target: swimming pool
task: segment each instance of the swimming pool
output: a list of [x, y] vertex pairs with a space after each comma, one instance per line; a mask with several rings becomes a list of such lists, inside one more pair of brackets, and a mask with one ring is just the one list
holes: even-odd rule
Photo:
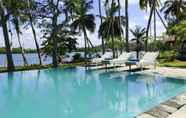
[[132, 118], [137, 115], [155, 106], [164, 101], [185, 91], [186, 91], [186, 83], [184, 80], [180, 80], [172, 78], [165, 78], [159, 75], [150, 75], [134, 74], [126, 72], [105, 72], [105, 70], [95, 70], [97, 71], [86, 70], [80, 67], [75, 68], [55, 69], [51, 69], [20, 72], [10, 73], [6, 73], [0, 74], [0, 118]]

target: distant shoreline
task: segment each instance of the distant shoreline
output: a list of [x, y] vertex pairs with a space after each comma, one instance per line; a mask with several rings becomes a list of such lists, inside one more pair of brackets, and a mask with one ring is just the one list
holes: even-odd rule
[[[21, 49], [19, 48], [12, 48], [12, 54], [21, 54]], [[24, 52], [29, 54], [30, 53], [37, 53], [36, 49], [24, 49]], [[6, 54], [6, 49], [4, 48], [0, 48], [0, 54]]]

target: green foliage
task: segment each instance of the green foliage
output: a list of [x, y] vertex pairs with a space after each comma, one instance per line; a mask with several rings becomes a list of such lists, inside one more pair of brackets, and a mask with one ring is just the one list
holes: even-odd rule
[[[21, 53], [21, 49], [19, 48], [12, 48], [12, 53], [16, 54], [20, 54]], [[25, 53], [36, 53], [36, 50], [34, 49], [25, 49], [25, 51], [24, 49]], [[0, 48], [0, 54], [5, 54], [6, 53], [6, 49], [4, 48]]]
[[186, 20], [183, 20], [181, 23], [177, 24], [176, 24], [172, 27], [169, 29], [169, 33], [171, 34], [175, 34], [178, 39], [181, 40], [185, 40], [186, 38]]
[[178, 23], [185, 18], [185, 13], [184, 13], [186, 9], [186, 1], [182, 0], [167, 0], [164, 4], [163, 8], [161, 9], [163, 12], [165, 16], [165, 19], [169, 21], [169, 22]]
[[163, 51], [160, 53], [160, 57], [158, 57], [162, 60], [164, 61], [162, 62], [173, 62], [176, 58], [178, 55], [178, 51], [176, 50], [172, 50], [170, 51]]
[[81, 62], [85, 60], [82, 58], [80, 53], [76, 53], [73, 57], [73, 62]]

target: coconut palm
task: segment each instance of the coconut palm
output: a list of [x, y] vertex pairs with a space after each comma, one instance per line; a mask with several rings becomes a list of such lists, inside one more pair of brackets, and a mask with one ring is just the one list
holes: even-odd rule
[[[151, 24], [152, 17], [154, 17], [154, 40], [156, 40], [156, 33], [157, 35], [156, 30], [156, 13], [158, 12], [156, 7], [159, 7], [160, 3], [161, 3], [160, 0], [139, 0], [139, 5], [142, 10], [148, 10], [149, 7], [150, 9], [150, 16], [148, 20], [147, 30], [146, 35], [147, 35], [146, 46], [146, 51], [147, 49], [147, 45], [148, 35]], [[159, 14], [158, 15], [159, 17]]]
[[146, 34], [146, 38], [147, 38], [145, 42], [145, 49], [147, 52], [147, 46], [149, 34], [149, 30], [151, 25], [151, 21], [154, 13], [154, 40], [156, 40], [156, 8], [159, 4], [159, 0], [139, 0], [139, 5], [142, 10], [148, 10], [149, 7], [150, 9], [150, 15], [148, 21]]
[[134, 30], [131, 29], [130, 31], [134, 37], [135, 38], [131, 39], [136, 41], [136, 45], [137, 59], [139, 59], [139, 53], [140, 49], [139, 51], [140, 45], [140, 43], [143, 44], [143, 41], [145, 38], [146, 29], [139, 26], [136, 26]]
[[23, 58], [24, 65], [28, 65], [28, 64], [24, 51], [24, 49], [21, 42], [21, 32], [22, 34], [20, 27], [22, 21], [23, 24], [26, 20], [24, 16], [23, 16], [21, 12], [24, 8], [25, 4], [26, 3], [21, 0], [18, 1], [11, 1], [8, 8], [11, 14], [12, 18], [11, 20], [13, 25], [14, 25], [18, 41], [20, 49], [21, 49], [22, 58]]
[[88, 1], [90, 0], [81, 0], [83, 1], [79, 1], [79, 4], [78, 2], [75, 8], [76, 9], [73, 23], [72, 22], [71, 27], [72, 31], [78, 31], [79, 33], [83, 33], [84, 35], [84, 40], [85, 44], [84, 42], [85, 50], [85, 58], [87, 58], [87, 48], [89, 45], [90, 44], [93, 48], [93, 46], [89, 38], [88, 37], [87, 30], [91, 32], [92, 34], [94, 31], [96, 26], [95, 22], [95, 18], [93, 14], [88, 14], [89, 9], [93, 8], [92, 7], [92, 0]]
[[28, 64], [24, 51], [24, 49], [21, 42], [21, 38], [20, 34], [21, 36], [20, 24], [18, 19], [17, 16], [14, 16], [13, 20], [12, 18], [12, 22], [15, 28], [16, 32], [19, 45], [19, 46], [21, 50], [21, 54], [23, 59], [24, 65], [28, 65]]
[[12, 55], [11, 47], [9, 37], [7, 23], [8, 19], [7, 15], [8, 15], [6, 11], [7, 11], [6, 6], [6, 4], [10, 1], [6, 1], [2, 0], [0, 2], [0, 19], [1, 25], [3, 32], [5, 44], [6, 51], [7, 61], [7, 65], [8, 71], [13, 71], [15, 68]]
[[105, 39], [111, 39], [112, 43], [112, 47], [113, 55], [114, 59], [116, 57], [115, 50], [114, 42], [116, 41], [113, 41], [117, 38], [121, 37], [121, 36], [123, 33], [123, 27], [124, 27], [126, 22], [125, 21], [125, 17], [122, 16], [118, 17], [120, 16], [115, 16], [119, 8], [118, 5], [117, 6], [115, 2], [113, 2], [110, 9], [108, 9], [107, 13], [108, 13], [107, 17], [103, 17], [103, 23], [100, 25], [98, 33], [99, 33], [99, 37], [101, 37]]
[[31, 27], [33, 36], [34, 38], [34, 40], [36, 48], [39, 61], [39, 64], [42, 65], [41, 53], [39, 44], [37, 39], [35, 27], [34, 29], [34, 21], [36, 17], [36, 11], [33, 9], [36, 9], [36, 2], [35, 4], [34, 0], [27, 0], [27, 5], [26, 5], [28, 10], [27, 11], [26, 16], [28, 17], [28, 21]]
[[186, 1], [180, 0], [167, 0], [164, 4], [163, 8], [161, 9], [164, 13], [165, 15], [165, 19], [170, 20], [172, 20], [176, 22], [180, 22], [184, 17], [184, 12], [186, 9]]
[[[99, 11], [100, 21], [101, 25], [103, 23], [102, 14], [101, 4], [101, 0], [98, 0]], [[105, 51], [105, 45], [103, 37], [101, 40], [102, 40], [102, 52], [104, 55]]]

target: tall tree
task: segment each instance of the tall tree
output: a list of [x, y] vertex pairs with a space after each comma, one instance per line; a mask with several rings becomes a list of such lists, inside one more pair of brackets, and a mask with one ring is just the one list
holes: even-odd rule
[[23, 24], [26, 20], [24, 16], [22, 14], [22, 10], [24, 10], [25, 6], [25, 2], [21, 0], [15, 1], [10, 0], [9, 4], [7, 10], [8, 8], [8, 12], [9, 10], [11, 14], [10, 20], [11, 20], [13, 25], [15, 28], [16, 33], [18, 41], [19, 46], [21, 50], [21, 54], [23, 59], [24, 65], [28, 65], [28, 64], [24, 51], [24, 47], [22, 46], [21, 39], [21, 32], [22, 34], [20, 27], [22, 22]]
[[33, 0], [27, 0], [27, 4], [26, 7], [27, 5], [27, 10], [26, 14], [28, 18], [29, 23], [31, 27], [34, 39], [35, 45], [36, 45], [37, 53], [39, 61], [39, 64], [42, 65], [42, 61], [40, 48], [36, 34], [36, 31], [34, 25], [34, 20], [36, 20], [37, 15], [36, 14], [37, 10], [34, 10], [38, 7], [35, 5], [37, 5], [35, 1]]
[[125, 32], [126, 38], [126, 51], [129, 52], [129, 21], [128, 8], [128, 0], [125, 0], [125, 11], [126, 25], [126, 30], [125, 28], [126, 34]]
[[[41, 27], [42, 25], [43, 31], [49, 30], [50, 31], [49, 35], [48, 33], [46, 34], [50, 36], [46, 36], [45, 32], [44, 34], [44, 38], [45, 38], [48, 40], [52, 40], [52, 45], [53, 43], [52, 50], [52, 61], [53, 67], [58, 67], [57, 52], [58, 47], [57, 42], [57, 35], [59, 34], [57, 34], [59, 22], [58, 18], [59, 18], [63, 11], [62, 10], [62, 1], [60, 0], [44, 0], [46, 1], [42, 1], [37, 3], [39, 8], [38, 7], [39, 12], [39, 16], [42, 20]], [[47, 39], [46, 37], [50, 37], [50, 39]]]
[[14, 18], [12, 20], [14, 26], [16, 31], [18, 41], [20, 49], [21, 49], [21, 54], [23, 59], [24, 65], [24, 66], [28, 65], [28, 64], [24, 51], [24, 49], [21, 42], [21, 38], [20, 34], [21, 34], [19, 21], [17, 17], [18, 16], [14, 16]]
[[146, 29], [139, 26], [136, 26], [134, 30], [130, 29], [132, 30], [130, 30], [134, 37], [135, 38], [131, 39], [136, 41], [136, 45], [137, 59], [139, 59], [140, 43], [141, 44], [143, 44], [143, 41], [145, 38]]
[[7, 61], [7, 67], [8, 71], [13, 71], [15, 68], [12, 55], [11, 47], [9, 37], [7, 25], [7, 21], [9, 16], [9, 14], [7, 14], [7, 11], [5, 3], [6, 3], [7, 5], [8, 1], [1, 0], [0, 3], [0, 19], [3, 31], [4, 38], [6, 51]]
[[147, 28], [147, 32], [146, 35], [147, 35], [146, 39], [147, 37], [146, 42], [146, 52], [147, 50], [147, 46], [149, 34], [149, 31], [151, 27], [152, 17], [154, 18], [153, 25], [154, 23], [154, 41], [156, 41], [156, 36], [157, 38], [156, 34], [157, 36], [156, 29], [156, 15], [157, 11], [156, 7], [158, 7], [160, 3], [160, 0], [140, 0], [139, 3], [139, 5], [142, 10], [146, 10], [150, 9], [150, 15], [148, 21]]
[[100, 26], [99, 29], [98, 33], [99, 31], [99, 37], [101, 37], [105, 39], [109, 39], [110, 40], [111, 38], [112, 45], [112, 49], [114, 59], [116, 57], [115, 44], [115, 40], [120, 37], [123, 33], [123, 28], [125, 25], [125, 17], [121, 16], [116, 16], [116, 12], [117, 13], [119, 8], [118, 5], [117, 6], [115, 2], [113, 2], [107, 12], [107, 16], [105, 17], [103, 17], [103, 22]]
[[94, 32], [96, 24], [95, 23], [95, 19], [93, 14], [88, 14], [88, 12], [92, 7], [92, 5], [93, 1], [91, 0], [82, 0], [80, 1], [76, 1], [78, 2], [75, 8], [76, 9], [73, 23], [72, 22], [71, 27], [72, 31], [79, 31], [79, 33], [83, 33], [84, 36], [85, 58], [87, 58], [87, 50], [89, 43], [93, 48], [93, 46], [89, 38], [88, 37], [87, 30], [91, 32], [92, 33]]
[[[99, 11], [100, 23], [102, 24], [103, 23], [102, 14], [102, 9], [101, 5], [102, 7], [101, 0], [98, 0]], [[102, 52], [104, 55], [105, 51], [105, 43], [103, 38], [101, 38], [102, 42]]]

